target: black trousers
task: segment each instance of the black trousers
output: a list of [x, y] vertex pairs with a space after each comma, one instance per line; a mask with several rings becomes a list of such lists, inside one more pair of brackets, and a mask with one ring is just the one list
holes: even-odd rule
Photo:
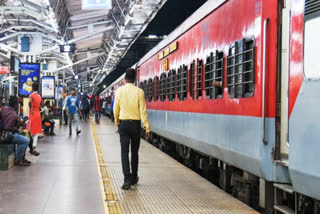
[[[120, 122], [119, 129], [121, 148], [121, 152], [122, 168], [124, 176], [124, 180], [125, 182], [129, 182], [136, 178], [138, 174], [138, 164], [139, 158], [138, 153], [140, 145], [140, 136], [141, 122], [137, 120], [121, 120]], [[131, 169], [130, 171], [129, 154], [129, 149], [131, 143]]]

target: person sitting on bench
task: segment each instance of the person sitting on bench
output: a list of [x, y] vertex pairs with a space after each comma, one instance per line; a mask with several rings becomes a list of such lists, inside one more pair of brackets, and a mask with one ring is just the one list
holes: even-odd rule
[[17, 149], [16, 156], [15, 165], [22, 166], [30, 166], [31, 162], [25, 159], [25, 153], [30, 141], [28, 138], [18, 133], [18, 128], [23, 125], [26, 121], [22, 121], [20, 124], [18, 115], [19, 105], [18, 98], [15, 96], [11, 96], [9, 99], [9, 106], [3, 106], [0, 113], [0, 117], [3, 123], [2, 122], [3, 131], [9, 133], [7, 134], [12, 135], [12, 141], [10, 142], [5, 142], [8, 143], [17, 144]]
[[[54, 129], [55, 123], [54, 121], [50, 119], [49, 114], [50, 101], [46, 101], [46, 102], [42, 110], [43, 110], [42, 114], [43, 114], [42, 122], [44, 133], [44, 134], [53, 136], [57, 135], [54, 133]], [[49, 132], [50, 129], [50, 134]]]

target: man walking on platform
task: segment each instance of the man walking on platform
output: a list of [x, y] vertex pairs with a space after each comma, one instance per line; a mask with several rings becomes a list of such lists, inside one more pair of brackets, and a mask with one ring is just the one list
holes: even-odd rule
[[68, 96], [66, 99], [66, 108], [69, 124], [69, 134], [71, 137], [72, 133], [72, 121], [75, 120], [76, 126], [76, 133], [78, 136], [81, 132], [81, 130], [79, 128], [79, 114], [81, 114], [79, 107], [79, 100], [77, 96], [76, 97], [76, 92], [74, 88], [72, 89], [71, 90], [71, 96]]
[[[147, 113], [144, 91], [134, 85], [136, 74], [135, 69], [128, 69], [125, 76], [126, 85], [117, 90], [114, 105], [114, 116], [115, 122], [119, 127], [120, 138], [121, 148], [121, 152], [122, 168], [124, 176], [124, 183], [121, 189], [128, 190], [132, 187], [130, 186], [137, 184], [139, 179], [138, 174], [138, 153], [140, 145], [140, 137], [141, 121], [143, 122], [144, 128], [146, 131], [146, 139], [148, 140], [150, 133], [150, 125], [148, 120]], [[131, 170], [130, 172], [129, 155], [129, 148], [131, 142]]]

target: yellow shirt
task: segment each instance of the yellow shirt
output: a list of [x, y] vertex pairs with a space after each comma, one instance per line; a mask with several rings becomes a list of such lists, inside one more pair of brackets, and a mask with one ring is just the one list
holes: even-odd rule
[[150, 132], [150, 125], [148, 119], [145, 99], [144, 92], [139, 88], [135, 86], [131, 83], [127, 83], [126, 85], [122, 87], [117, 90], [114, 105], [114, 114], [115, 122], [118, 126], [120, 124], [120, 120], [140, 120], [142, 121], [144, 125], [144, 129], [148, 132]]

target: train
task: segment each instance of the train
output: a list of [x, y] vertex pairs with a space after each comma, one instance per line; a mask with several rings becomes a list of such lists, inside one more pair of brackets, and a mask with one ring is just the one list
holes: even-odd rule
[[[184, 22], [142, 58], [135, 66], [137, 70], [137, 86], [144, 89], [152, 135], [151, 143], [168, 152], [177, 156], [182, 162], [204, 174], [218, 176], [221, 187], [249, 205], [264, 209], [265, 213], [320, 213], [320, 167], [317, 161], [317, 153], [320, 149], [320, 112], [318, 108], [320, 101], [318, 94], [320, 87], [320, 64], [318, 59], [320, 47], [318, 36], [320, 32], [320, 1], [316, 0], [209, 0]], [[125, 83], [122, 75], [116, 82], [117, 86]], [[114, 94], [116, 90], [110, 86], [107, 91]]]

